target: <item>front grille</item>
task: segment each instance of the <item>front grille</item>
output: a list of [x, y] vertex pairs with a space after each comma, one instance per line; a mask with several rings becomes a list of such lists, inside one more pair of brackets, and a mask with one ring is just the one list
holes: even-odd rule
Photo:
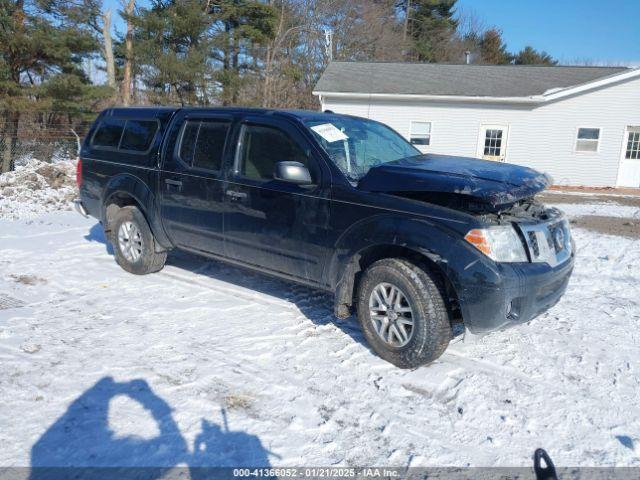
[[552, 266], [562, 263], [570, 258], [571, 254], [571, 245], [569, 225], [566, 219], [562, 218], [556, 218], [547, 222], [532, 224], [517, 224], [524, 235], [531, 261], [535, 263], [547, 263]]

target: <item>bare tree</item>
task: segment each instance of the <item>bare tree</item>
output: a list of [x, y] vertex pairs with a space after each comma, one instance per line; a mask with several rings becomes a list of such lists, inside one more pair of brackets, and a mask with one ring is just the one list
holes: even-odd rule
[[116, 89], [115, 64], [112, 39], [111, 34], [111, 8], [108, 8], [102, 15], [103, 52], [105, 60], [107, 73], [107, 84], [114, 89]]
[[125, 17], [127, 22], [127, 28], [125, 38], [125, 57], [122, 86], [122, 100], [124, 105], [127, 106], [131, 103], [132, 76], [133, 50], [133, 40], [134, 26], [132, 17], [134, 13], [135, 5], [135, 0], [128, 0], [124, 8]]

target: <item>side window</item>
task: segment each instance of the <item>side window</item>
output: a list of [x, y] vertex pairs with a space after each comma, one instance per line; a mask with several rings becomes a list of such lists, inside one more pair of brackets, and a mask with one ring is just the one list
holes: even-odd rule
[[193, 166], [200, 168], [217, 171], [221, 169], [223, 153], [226, 139], [229, 128], [229, 124], [224, 122], [203, 121], [200, 125], [194, 153]]
[[157, 121], [139, 120], [127, 120], [126, 123], [123, 136], [120, 145], [120, 149], [127, 150], [131, 150], [140, 152], [144, 152], [148, 150], [154, 137], [158, 127]]
[[118, 148], [124, 127], [125, 121], [120, 119], [107, 118], [101, 120], [97, 130], [93, 137], [91, 145], [101, 147]]
[[302, 163], [309, 168], [310, 163], [306, 154], [290, 137], [280, 130], [272, 127], [253, 125], [244, 125], [242, 147], [239, 156], [238, 170], [240, 175], [247, 178], [257, 180], [272, 180], [276, 163], [282, 161], [294, 161]]
[[199, 168], [216, 171], [221, 169], [223, 155], [226, 138], [229, 128], [229, 123], [225, 122], [205, 120], [188, 120], [183, 128], [179, 152], [179, 156], [182, 161], [188, 165]]
[[200, 121], [187, 121], [184, 125], [180, 143], [179, 156], [182, 161], [188, 165], [192, 164], [196, 141], [200, 124]]

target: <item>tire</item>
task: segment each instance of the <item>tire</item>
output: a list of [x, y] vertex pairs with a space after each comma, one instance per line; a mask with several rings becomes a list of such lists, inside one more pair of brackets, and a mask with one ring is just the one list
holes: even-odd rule
[[[380, 357], [401, 368], [415, 368], [433, 361], [440, 357], [446, 349], [451, 338], [451, 329], [449, 312], [445, 299], [444, 289], [438, 278], [431, 273], [406, 260], [399, 258], [390, 258], [376, 261], [365, 271], [359, 285], [357, 303], [357, 315], [368, 343]], [[392, 286], [405, 298], [399, 303], [395, 302], [401, 295], [393, 296]], [[394, 298], [391, 302], [386, 302], [390, 298]]]
[[[133, 206], [124, 206], [117, 211], [111, 224], [111, 231], [110, 240], [113, 246], [116, 262], [126, 271], [134, 274], [141, 275], [157, 272], [164, 267], [167, 256], [167, 251], [157, 251], [157, 244], [149, 226], [144, 216], [138, 208]], [[128, 232], [132, 232], [131, 237], [127, 243]], [[131, 248], [126, 247], [131, 244]]]

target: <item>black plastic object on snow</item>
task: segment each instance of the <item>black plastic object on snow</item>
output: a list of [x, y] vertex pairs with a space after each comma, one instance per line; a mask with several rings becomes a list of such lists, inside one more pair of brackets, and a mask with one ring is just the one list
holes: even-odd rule
[[555, 467], [550, 457], [546, 451], [542, 448], [538, 448], [534, 453], [534, 469], [537, 480], [558, 480], [556, 472]]

